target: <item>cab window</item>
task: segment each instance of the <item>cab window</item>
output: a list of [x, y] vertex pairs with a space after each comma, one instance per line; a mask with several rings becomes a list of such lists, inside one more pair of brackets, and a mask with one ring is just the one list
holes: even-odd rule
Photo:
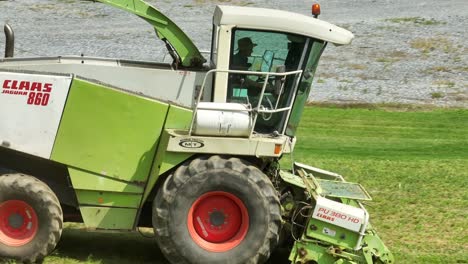
[[[229, 76], [228, 91], [226, 101], [250, 104], [253, 108], [258, 106], [262, 89], [265, 85], [266, 89], [260, 105], [265, 109], [276, 109], [287, 106], [290, 102], [294, 88], [295, 80], [299, 75], [289, 75], [281, 81], [283, 84], [280, 92], [278, 89], [278, 78], [270, 75], [268, 79], [265, 74], [257, 74], [258, 72], [263, 73], [288, 72], [295, 71], [301, 68], [301, 63], [304, 59], [304, 51], [306, 44], [306, 37], [278, 32], [259, 31], [253, 30], [237, 29], [233, 31], [230, 56], [229, 69], [235, 71], [243, 71], [235, 73], [231, 72]], [[279, 125], [283, 124], [286, 117], [286, 112], [271, 114], [262, 114], [257, 122], [264, 124], [255, 128], [267, 132], [271, 132], [276, 130], [280, 130]]]

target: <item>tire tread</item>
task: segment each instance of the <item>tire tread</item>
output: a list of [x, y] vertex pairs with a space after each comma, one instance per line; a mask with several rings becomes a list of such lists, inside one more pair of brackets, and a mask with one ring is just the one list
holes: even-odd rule
[[43, 182], [31, 176], [18, 173], [13, 174], [5, 174], [0, 176], [0, 191], [3, 188], [10, 188], [15, 190], [24, 192], [31, 197], [41, 197], [41, 210], [47, 213], [52, 221], [50, 224], [52, 232], [49, 235], [48, 241], [39, 247], [41, 248], [31, 255], [17, 257], [18, 260], [27, 263], [34, 263], [40, 261], [50, 254], [57, 244], [61, 236], [63, 225], [63, 213], [58, 199], [51, 189]]
[[177, 194], [178, 188], [187, 182], [193, 176], [204, 171], [214, 169], [229, 169], [234, 170], [247, 176], [247, 180], [259, 186], [265, 198], [270, 214], [270, 225], [264, 241], [257, 254], [251, 257], [247, 263], [252, 264], [266, 262], [271, 252], [277, 246], [279, 235], [279, 229], [281, 225], [281, 218], [279, 200], [273, 185], [266, 175], [262, 173], [259, 169], [251, 165], [245, 161], [237, 158], [227, 158], [216, 155], [208, 158], [204, 157], [197, 158], [182, 165], [171, 175], [167, 179], [163, 186], [156, 196], [153, 206], [153, 224], [157, 238], [158, 245], [168, 260], [172, 263], [189, 263], [189, 261], [181, 257], [173, 240], [169, 231], [169, 224], [172, 220], [170, 218], [169, 209]]

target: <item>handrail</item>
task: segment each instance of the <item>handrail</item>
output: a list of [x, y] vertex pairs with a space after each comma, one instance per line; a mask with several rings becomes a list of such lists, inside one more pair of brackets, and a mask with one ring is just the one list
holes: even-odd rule
[[[295, 97], [293, 97], [289, 105], [285, 107], [277, 109], [278, 103], [275, 105], [275, 109], [270, 110], [261, 108], [261, 104], [263, 100], [266, 88], [267, 88], [268, 80], [270, 76], [283, 76], [296, 75], [296, 81], [292, 92], [295, 94], [298, 86], [300, 77], [303, 71], [299, 70], [287, 72], [269, 72], [247, 71], [238, 70], [218, 69], [212, 69], [207, 72], [202, 83], [200, 90], [198, 91], [197, 100], [195, 101], [192, 118], [190, 126], [188, 135], [191, 137], [196, 116], [198, 110], [219, 110], [233, 112], [256, 112], [252, 124], [253, 124], [250, 133], [249, 138], [253, 135], [256, 122], [259, 113], [276, 113], [288, 111], [287, 120], [291, 112]], [[262, 89], [259, 96], [259, 101], [257, 107], [243, 110], [233, 109], [226, 109], [221, 107], [217, 108], [209, 108], [199, 107], [199, 104], [203, 95], [207, 80], [210, 75], [218, 72], [225, 73], [236, 74], [240, 74], [265, 76], [263, 83]], [[285, 122], [281, 135], [285, 133], [286, 128], [286, 124]], [[279, 101], [281, 97], [281, 93], [276, 100]], [[281, 92], [284, 87], [284, 82], [281, 88]]]
[[[207, 72], [202, 83], [202, 86], [199, 92], [197, 99], [197, 103], [200, 102], [203, 91], [206, 84], [207, 78], [210, 74], [218, 72], [227, 73], [239, 74], [258, 75], [279, 76], [286, 76], [294, 74], [302, 74], [303, 70], [299, 70], [293, 71], [280, 73], [272, 72], [268, 72], [248, 71], [235, 70], [221, 69], [212, 69]], [[265, 78], [266, 82], [267, 78]]]

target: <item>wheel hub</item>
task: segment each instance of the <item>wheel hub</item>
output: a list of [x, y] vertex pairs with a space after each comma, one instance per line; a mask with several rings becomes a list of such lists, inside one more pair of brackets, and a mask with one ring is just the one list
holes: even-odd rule
[[[210, 215], [210, 221], [211, 225], [218, 227], [225, 224], [225, 221], [226, 217], [223, 212], [219, 211], [213, 211]], [[227, 222], [226, 223], [227, 225]]]
[[209, 242], [218, 243], [225, 242], [231, 239], [239, 230], [242, 220], [241, 212], [239, 206], [229, 197], [223, 194], [215, 194], [211, 193], [210, 195], [200, 197], [200, 198], [194, 207], [195, 229], [199, 236]]
[[0, 204], [0, 243], [13, 247], [19, 247], [31, 242], [34, 238], [38, 230], [38, 219], [36, 213], [32, 207], [24, 201], [16, 200], [8, 200]]
[[13, 215], [12, 213], [8, 219], [9, 226], [15, 229], [18, 229], [23, 225], [24, 221], [24, 217], [23, 217], [19, 214], [18, 213], [14, 213]]
[[188, 227], [190, 235], [199, 246], [210, 251], [217, 252], [223, 252], [231, 249], [240, 244], [247, 233], [249, 225], [249, 221], [248, 212], [241, 200], [232, 194], [225, 192], [220, 192], [216, 191], [207, 193], [201, 196], [193, 203], [188, 216]]

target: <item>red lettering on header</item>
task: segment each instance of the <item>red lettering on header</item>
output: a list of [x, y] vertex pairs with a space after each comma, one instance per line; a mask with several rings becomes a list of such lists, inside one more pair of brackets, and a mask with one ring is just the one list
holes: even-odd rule
[[6, 89], [10, 89], [9, 82], [10, 84], [11, 80], [4, 80], [3, 84], [3, 88]]
[[49, 93], [52, 91], [53, 85], [52, 83], [48, 83], [34, 82], [19, 80], [4, 80], [2, 88], [5, 89], [13, 89], [40, 92]]
[[18, 81], [16, 80], [12, 80], [12, 83], [10, 87], [12, 89], [18, 89], [17, 85], [18, 83]]
[[336, 221], [335, 220], [335, 218], [324, 214], [319, 213], [318, 212], [316, 216], [320, 218], [328, 220], [332, 222]]
[[21, 95], [27, 95], [28, 99], [27, 100], [27, 104], [32, 105], [47, 106], [49, 102], [50, 96], [53, 86], [52, 82], [51, 83], [32, 82], [23, 80], [4, 80], [2, 87], [3, 89], [2, 94]]
[[42, 83], [34, 82], [33, 82], [31, 86], [31, 91], [36, 91], [40, 92], [42, 89]]
[[19, 86], [19, 90], [29, 90], [30, 88], [30, 82], [26, 81], [21, 81]]
[[52, 89], [52, 84], [50, 83], [45, 83], [44, 86], [43, 92], [50, 93]]

